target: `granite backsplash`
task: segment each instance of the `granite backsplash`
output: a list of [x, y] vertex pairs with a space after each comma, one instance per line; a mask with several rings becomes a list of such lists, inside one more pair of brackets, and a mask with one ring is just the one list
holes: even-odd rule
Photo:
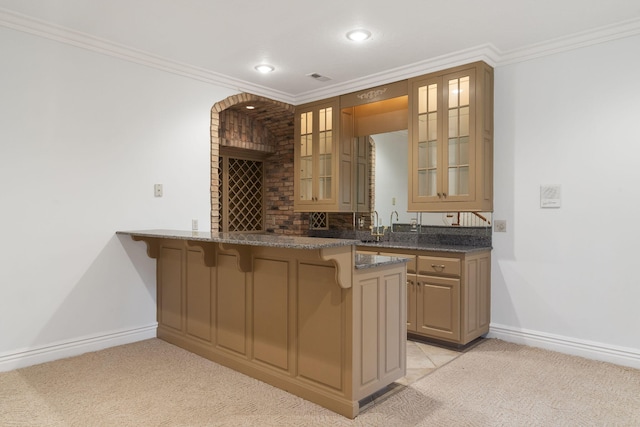
[[[385, 230], [384, 235], [380, 237], [379, 241], [415, 244], [459, 245], [472, 246], [492, 246], [492, 231], [491, 227], [463, 227], [441, 226], [421, 226], [419, 230], [415, 231], [396, 231], [392, 232], [388, 229]], [[308, 236], [313, 237], [321, 237], [351, 239], [359, 240], [364, 242], [376, 240], [369, 230], [347, 230], [329, 229], [327, 230], [308, 230]]]

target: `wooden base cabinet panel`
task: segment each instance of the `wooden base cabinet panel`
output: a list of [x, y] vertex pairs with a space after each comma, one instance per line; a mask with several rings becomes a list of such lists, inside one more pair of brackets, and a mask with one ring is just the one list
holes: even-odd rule
[[218, 254], [217, 261], [217, 278], [215, 286], [216, 316], [215, 321], [216, 343], [218, 347], [246, 355], [246, 324], [247, 316], [246, 303], [245, 274], [238, 270], [236, 256], [229, 254]]
[[467, 253], [458, 253], [384, 248], [384, 252], [373, 252], [370, 247], [365, 247], [362, 252], [391, 256], [402, 256], [410, 260], [407, 264], [406, 297], [407, 302], [406, 317], [407, 332], [423, 337], [459, 345], [464, 345], [489, 332], [490, 316], [490, 279], [491, 251], [487, 250]]
[[417, 317], [416, 332], [431, 337], [454, 342], [460, 342], [460, 313], [461, 309], [460, 292], [460, 279], [432, 276], [425, 276], [417, 275], [416, 309]]
[[252, 308], [253, 316], [253, 331], [252, 338], [253, 358], [257, 361], [263, 362], [272, 366], [286, 371], [290, 367], [289, 354], [289, 345], [291, 341], [289, 334], [290, 324], [289, 314], [290, 284], [288, 278], [288, 271], [289, 263], [285, 261], [258, 258], [254, 259]]
[[186, 324], [186, 333], [194, 337], [210, 342], [212, 341], [212, 331], [211, 327], [212, 311], [211, 300], [212, 296], [211, 281], [211, 269], [205, 266], [202, 262], [202, 253], [198, 250], [189, 249], [186, 252], [187, 261], [186, 266], [186, 312], [189, 316], [185, 316]]
[[344, 324], [345, 316], [341, 302], [343, 297], [341, 288], [335, 285], [335, 272], [333, 267], [301, 263], [298, 268], [299, 273], [298, 282], [298, 375], [307, 379], [338, 390], [342, 389], [342, 368]]
[[356, 272], [353, 288], [354, 307], [353, 324], [353, 341], [363, 343], [353, 347], [355, 364], [361, 368], [353, 372], [353, 383], [356, 388], [355, 393], [362, 398], [376, 392], [381, 382], [388, 384], [404, 376], [406, 372], [406, 308], [404, 304], [406, 297], [406, 276], [404, 268], [382, 268], [382, 274], [378, 271], [370, 271]]
[[229, 247], [213, 242], [207, 243], [176, 239], [145, 238], [153, 257], [157, 256], [158, 316], [158, 337], [207, 358], [326, 407], [349, 418], [355, 417], [359, 411], [359, 401], [380, 390], [405, 375], [406, 329], [406, 272], [403, 263], [359, 270], [354, 269], [354, 248], [350, 246], [323, 251], [250, 246]]

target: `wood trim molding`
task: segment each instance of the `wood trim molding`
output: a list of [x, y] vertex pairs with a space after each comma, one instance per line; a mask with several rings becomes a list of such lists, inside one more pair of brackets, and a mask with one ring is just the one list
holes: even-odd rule
[[197, 241], [193, 241], [187, 240], [186, 242], [189, 247], [198, 247], [202, 249], [203, 256], [203, 260], [204, 264], [208, 267], [215, 267], [216, 263], [216, 255], [215, 244], [213, 243]]
[[344, 250], [344, 247], [332, 247], [330, 248], [324, 248], [319, 250], [321, 259], [327, 261], [331, 261], [335, 268], [336, 274], [336, 281], [341, 288], [346, 289], [350, 288], [352, 285], [352, 275], [355, 263], [353, 250], [348, 252]]
[[142, 241], [146, 243], [147, 247], [147, 254], [150, 258], [154, 259], [158, 259], [159, 255], [159, 242], [157, 238], [147, 237], [135, 235], [131, 235], [132, 240], [137, 241]]
[[252, 263], [251, 248], [250, 246], [221, 243], [219, 243], [220, 249], [227, 251], [233, 252], [236, 256], [238, 269], [244, 273], [252, 271]]

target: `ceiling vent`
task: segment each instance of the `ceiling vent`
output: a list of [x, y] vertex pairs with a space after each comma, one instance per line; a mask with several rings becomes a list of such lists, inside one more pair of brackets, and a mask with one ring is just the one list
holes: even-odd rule
[[308, 76], [318, 81], [325, 82], [331, 80], [331, 78], [324, 76], [321, 75], [317, 73], [312, 73], [307, 75]]

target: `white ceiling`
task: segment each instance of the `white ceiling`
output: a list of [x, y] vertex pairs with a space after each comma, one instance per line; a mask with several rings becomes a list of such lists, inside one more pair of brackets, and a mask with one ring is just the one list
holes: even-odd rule
[[[118, 0], [0, 0], [0, 25], [36, 34], [242, 90], [293, 103], [298, 103], [373, 86], [481, 58], [495, 66], [586, 44], [640, 33], [640, 1], [636, 0], [341, 0], [310, 1], [306, 0]], [[349, 42], [345, 36], [346, 31], [363, 26], [373, 33], [372, 39], [362, 43]], [[274, 65], [277, 71], [266, 75], [258, 74], [253, 67], [262, 61]], [[308, 77], [311, 72], [332, 78], [324, 83]]]

